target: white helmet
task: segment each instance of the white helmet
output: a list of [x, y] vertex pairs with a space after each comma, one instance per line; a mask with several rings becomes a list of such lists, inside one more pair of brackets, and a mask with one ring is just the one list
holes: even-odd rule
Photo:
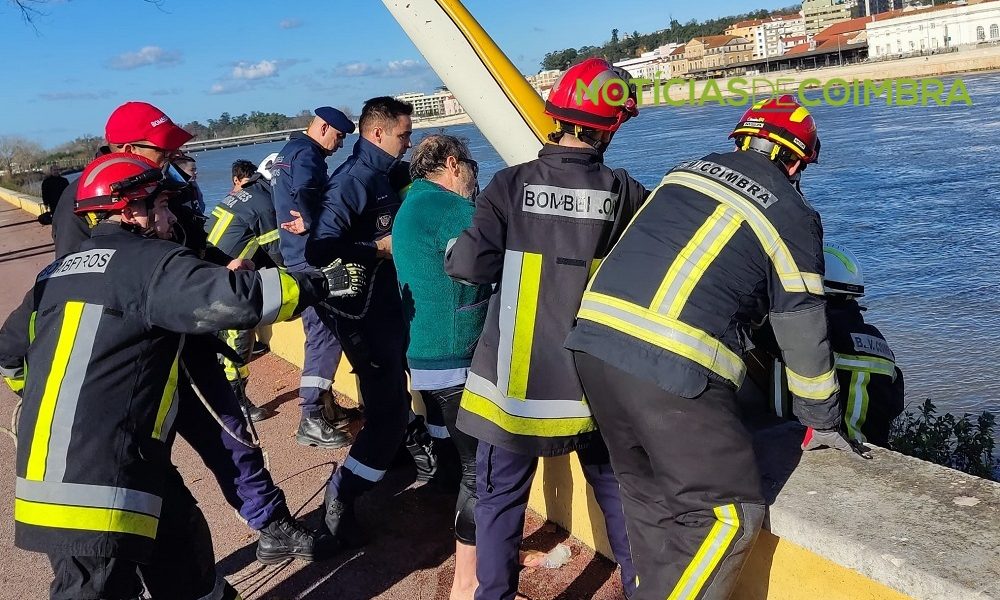
[[275, 152], [268, 155], [258, 166], [257, 171], [259, 173], [266, 179], [270, 181], [272, 177], [271, 168], [279, 153]]
[[852, 251], [838, 243], [828, 242], [824, 244], [825, 273], [824, 278], [824, 290], [827, 295], [832, 294], [850, 296], [864, 296], [864, 278], [860, 263]]

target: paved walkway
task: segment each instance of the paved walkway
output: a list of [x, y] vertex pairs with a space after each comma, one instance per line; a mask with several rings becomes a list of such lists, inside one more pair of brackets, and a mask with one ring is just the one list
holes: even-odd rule
[[[454, 567], [452, 528], [453, 495], [425, 487], [414, 487], [412, 467], [392, 470], [379, 490], [360, 504], [360, 520], [370, 527], [375, 540], [361, 551], [342, 554], [320, 563], [293, 562], [268, 568], [254, 561], [256, 535], [240, 521], [219, 492], [214, 478], [184, 442], [177, 442], [173, 457], [211, 524], [220, 569], [248, 600], [282, 600], [447, 599]], [[277, 412], [276, 416], [257, 425], [275, 481], [284, 489], [291, 509], [307, 517], [312, 526], [319, 526], [322, 487], [334, 464], [344, 459], [347, 450], [325, 451], [300, 447], [293, 441], [299, 413], [296, 401], [298, 368], [273, 356], [264, 356], [252, 364], [249, 391], [252, 400]], [[621, 597], [615, 566], [532, 513], [526, 527], [526, 549], [546, 550], [563, 541], [572, 547], [573, 560], [560, 570], [525, 569], [521, 578], [521, 593], [528, 599], [617, 599]], [[38, 271], [53, 258], [49, 228], [38, 225], [33, 217], [0, 201], [0, 318], [4, 318], [20, 301]], [[0, 461], [6, 466], [0, 487], [0, 600], [43, 600], [52, 574], [44, 556], [14, 549], [12, 516], [14, 447], [9, 438], [0, 435]], [[16, 397], [0, 383], [0, 424], [8, 425]]]

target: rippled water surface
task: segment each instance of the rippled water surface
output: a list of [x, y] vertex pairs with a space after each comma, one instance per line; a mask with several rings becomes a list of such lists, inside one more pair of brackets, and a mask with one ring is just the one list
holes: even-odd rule
[[[813, 108], [823, 141], [821, 164], [809, 168], [802, 183], [807, 197], [822, 214], [826, 237], [852, 247], [863, 263], [867, 284], [867, 319], [878, 326], [890, 342], [906, 377], [908, 403], [932, 397], [941, 409], [959, 413], [1000, 409], [994, 378], [1000, 374], [1000, 162], [1000, 73], [963, 77], [975, 106], [928, 107], [866, 106]], [[625, 167], [645, 185], [653, 187], [668, 169], [680, 161], [731, 148], [725, 137], [740, 116], [742, 108], [712, 106], [648, 108], [620, 131], [607, 155], [608, 165]], [[284, 144], [277, 143], [198, 153], [199, 177], [210, 205], [228, 192], [230, 163], [238, 157], [258, 161]], [[481, 169], [482, 185], [504, 164], [473, 125], [450, 126], [447, 132], [467, 138]], [[346, 147], [330, 159], [331, 169], [345, 159], [356, 136], [349, 137]], [[415, 140], [431, 130], [416, 131]]]

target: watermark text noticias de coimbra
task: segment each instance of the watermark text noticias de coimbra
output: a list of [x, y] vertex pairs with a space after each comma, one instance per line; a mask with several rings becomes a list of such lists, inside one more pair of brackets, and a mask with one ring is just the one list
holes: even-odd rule
[[[699, 91], [696, 84], [699, 80], [678, 78], [662, 79], [658, 73], [656, 78], [610, 79], [588, 85], [578, 78], [574, 95], [577, 103], [582, 105], [585, 99], [594, 103], [601, 101], [614, 106], [625, 104], [629, 87], [634, 86], [639, 90], [651, 85], [653, 105], [683, 106], [716, 103], [720, 105], [743, 106], [755, 104], [760, 100], [786, 94], [796, 94], [802, 106], [813, 107], [824, 104], [837, 107], [848, 106], [864, 106], [883, 101], [890, 106], [949, 106], [956, 104], [971, 106], [973, 102], [963, 81], [958, 78], [949, 83], [935, 78], [897, 78], [881, 80], [849, 80], [834, 78], [825, 81], [815, 78], [808, 78], [800, 81], [790, 78], [771, 79], [734, 77], [723, 81], [724, 87], [715, 79], [703, 80], [704, 86]], [[808, 96], [805, 91], [817, 88], [820, 93]], [[637, 102], [641, 105], [644, 99], [640, 92]]]

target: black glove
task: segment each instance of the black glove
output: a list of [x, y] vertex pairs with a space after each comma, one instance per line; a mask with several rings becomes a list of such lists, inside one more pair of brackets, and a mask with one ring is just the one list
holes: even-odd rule
[[806, 451], [824, 448], [830, 448], [855, 453], [866, 459], [871, 459], [872, 456], [868, 448], [859, 442], [852, 440], [839, 429], [835, 429], [821, 430], [808, 427], [801, 445], [802, 450]]
[[338, 259], [321, 269], [328, 282], [328, 298], [356, 297], [361, 293], [366, 283], [366, 276], [365, 269], [362, 265], [355, 263], [344, 263]]

